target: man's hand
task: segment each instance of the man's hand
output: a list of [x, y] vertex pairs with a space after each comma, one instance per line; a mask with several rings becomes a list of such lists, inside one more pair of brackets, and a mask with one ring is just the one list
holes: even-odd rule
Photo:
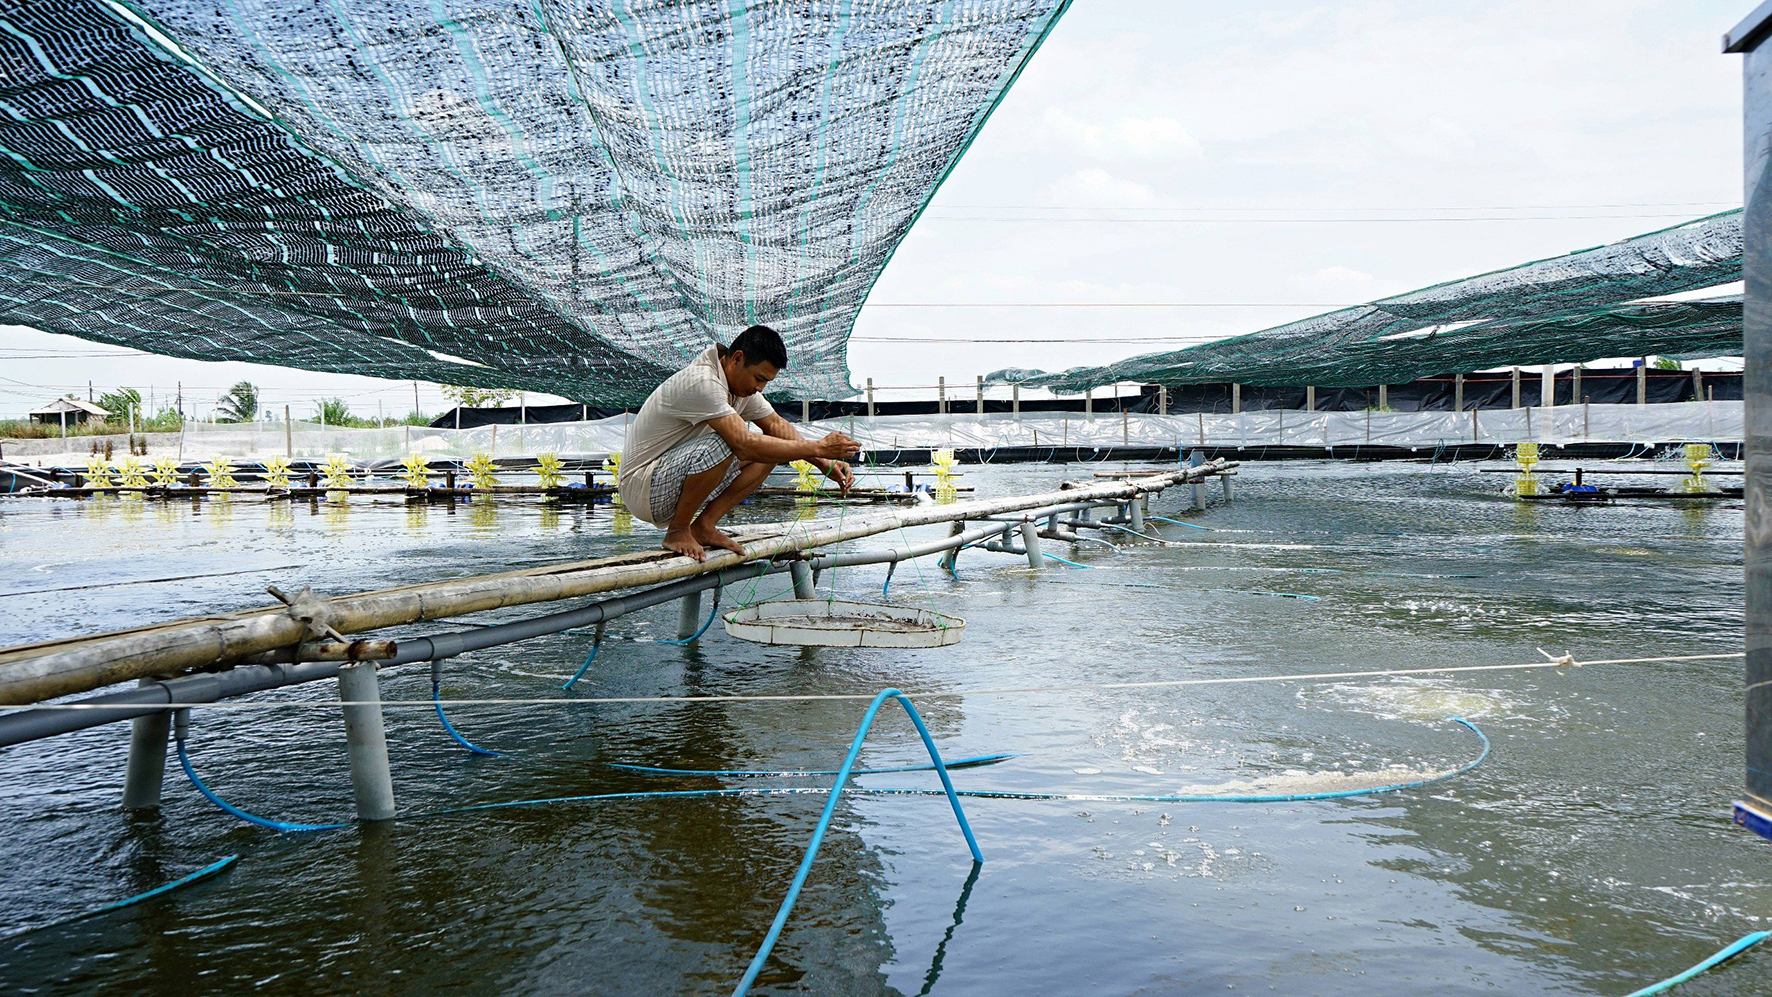
[[814, 446], [816, 456], [828, 460], [843, 460], [859, 453], [861, 446], [858, 442], [840, 432], [832, 432], [819, 440]]
[[824, 470], [825, 475], [838, 486], [840, 490], [846, 493], [854, 486], [855, 478], [850, 466], [847, 462], [840, 460], [833, 460], [828, 463]]

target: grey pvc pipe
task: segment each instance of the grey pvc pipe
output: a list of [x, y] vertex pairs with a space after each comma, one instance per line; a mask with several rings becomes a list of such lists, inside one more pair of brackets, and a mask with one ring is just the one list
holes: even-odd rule
[[355, 805], [359, 818], [365, 821], [389, 820], [396, 816], [376, 665], [368, 662], [342, 664], [338, 671], [338, 693], [341, 701]]
[[700, 589], [684, 594], [678, 601], [678, 617], [676, 635], [677, 640], [686, 640], [695, 635], [700, 626], [702, 601]]
[[1020, 531], [1023, 543], [1023, 552], [1026, 554], [1030, 569], [1041, 570], [1044, 566], [1044, 559], [1041, 548], [1037, 527], [1032, 520], [1024, 520], [1020, 525]]

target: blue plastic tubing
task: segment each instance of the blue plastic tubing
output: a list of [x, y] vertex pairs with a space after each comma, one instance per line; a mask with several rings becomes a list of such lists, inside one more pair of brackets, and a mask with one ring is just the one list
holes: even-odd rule
[[1048, 552], [1042, 551], [1041, 553], [1047, 558], [1073, 567], [1082, 568], [1092, 568], [1093, 566], [1073, 561]]
[[[707, 617], [696, 632], [687, 638], [675, 640], [657, 639], [654, 643], [679, 646], [685, 646], [693, 642], [705, 633], [717, 616], [719, 611], [723, 590], [723, 586], [715, 586], [714, 597], [710, 611]], [[578, 680], [576, 675], [572, 681]]]
[[800, 866], [780, 907], [760, 947], [733, 992], [735, 997], [744, 997], [761, 971], [779, 937], [806, 880], [835, 812], [836, 806], [854, 767], [866, 737], [881, 706], [889, 699], [898, 701], [910, 718], [919, 734], [938, 774], [975, 863], [983, 863], [983, 857], [932, 737], [912, 703], [901, 691], [889, 687], [874, 697], [867, 709], [842, 764]]
[[1652, 986], [1634, 992], [1626, 997], [1651, 997], [1665, 992], [1701, 974], [1772, 936], [1772, 932], [1758, 931], [1746, 935], [1689, 969]]
[[592, 648], [584, 662], [570, 679], [561, 686], [561, 690], [570, 690], [588, 671], [598, 654], [603, 638], [603, 632], [600, 626], [594, 637]]
[[347, 823], [319, 824], [289, 823], [256, 816], [236, 808], [222, 800], [204, 784], [191, 765], [185, 739], [181, 737], [176, 740], [177, 752], [181, 767], [195, 788], [210, 801], [226, 812], [249, 823], [279, 831], [301, 832], [337, 829], [352, 826]]
[[1149, 518], [1159, 521], [1192, 529], [1208, 531], [1212, 531], [1211, 527], [1202, 526], [1157, 515], [1151, 515]]
[[492, 757], [503, 757], [502, 753], [482, 748], [467, 740], [453, 725], [445, 714], [440, 696], [440, 681], [434, 677], [431, 684], [434, 707], [437, 715], [447, 733], [460, 745], [475, 754]]
[[[608, 767], [623, 770], [662, 775], [684, 775], [718, 777], [748, 777], [753, 778], [776, 777], [800, 777], [836, 775], [839, 770], [715, 770], [668, 768], [622, 763], [608, 763]], [[945, 761], [945, 767], [950, 770], [995, 764], [1018, 756], [1012, 753], [998, 753]], [[854, 770], [851, 775], [866, 775], [935, 770], [932, 764], [887, 767]]]
[[33, 932], [66, 924], [107, 913], [137, 904], [195, 883], [221, 873], [238, 860], [239, 855], [231, 855], [173, 881], [131, 897], [80, 913], [21, 930], [2, 937], [8, 940]]

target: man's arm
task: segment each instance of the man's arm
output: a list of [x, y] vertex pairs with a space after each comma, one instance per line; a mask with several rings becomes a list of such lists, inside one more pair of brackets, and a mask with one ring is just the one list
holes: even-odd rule
[[[823, 455], [805, 458], [835, 482], [845, 491], [852, 487], [854, 478], [846, 461], [840, 458], [828, 458]], [[777, 413], [773, 413], [757, 422], [765, 434], [779, 439], [796, 441], [803, 439], [795, 426]], [[846, 451], [842, 457], [852, 456], [859, 448], [858, 444], [854, 450]], [[839, 433], [830, 436], [841, 436], [846, 442], [849, 438]]]
[[804, 459], [827, 468], [830, 461], [850, 455], [859, 450], [859, 444], [840, 433], [832, 433], [817, 441], [805, 441], [787, 421], [775, 413], [759, 421], [763, 434], [752, 433], [742, 417], [735, 413], [710, 420], [708, 424], [728, 445], [741, 461], [778, 464]]

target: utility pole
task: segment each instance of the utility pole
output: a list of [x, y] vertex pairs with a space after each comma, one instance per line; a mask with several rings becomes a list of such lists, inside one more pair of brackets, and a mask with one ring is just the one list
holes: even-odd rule
[[413, 381], [414, 403], [414, 407], [413, 412], [415, 416], [420, 413], [419, 389], [419, 385], [417, 381]]
[[175, 402], [175, 408], [179, 415], [181, 420], [183, 419], [182, 400], [182, 381], [178, 381], [177, 383]]

